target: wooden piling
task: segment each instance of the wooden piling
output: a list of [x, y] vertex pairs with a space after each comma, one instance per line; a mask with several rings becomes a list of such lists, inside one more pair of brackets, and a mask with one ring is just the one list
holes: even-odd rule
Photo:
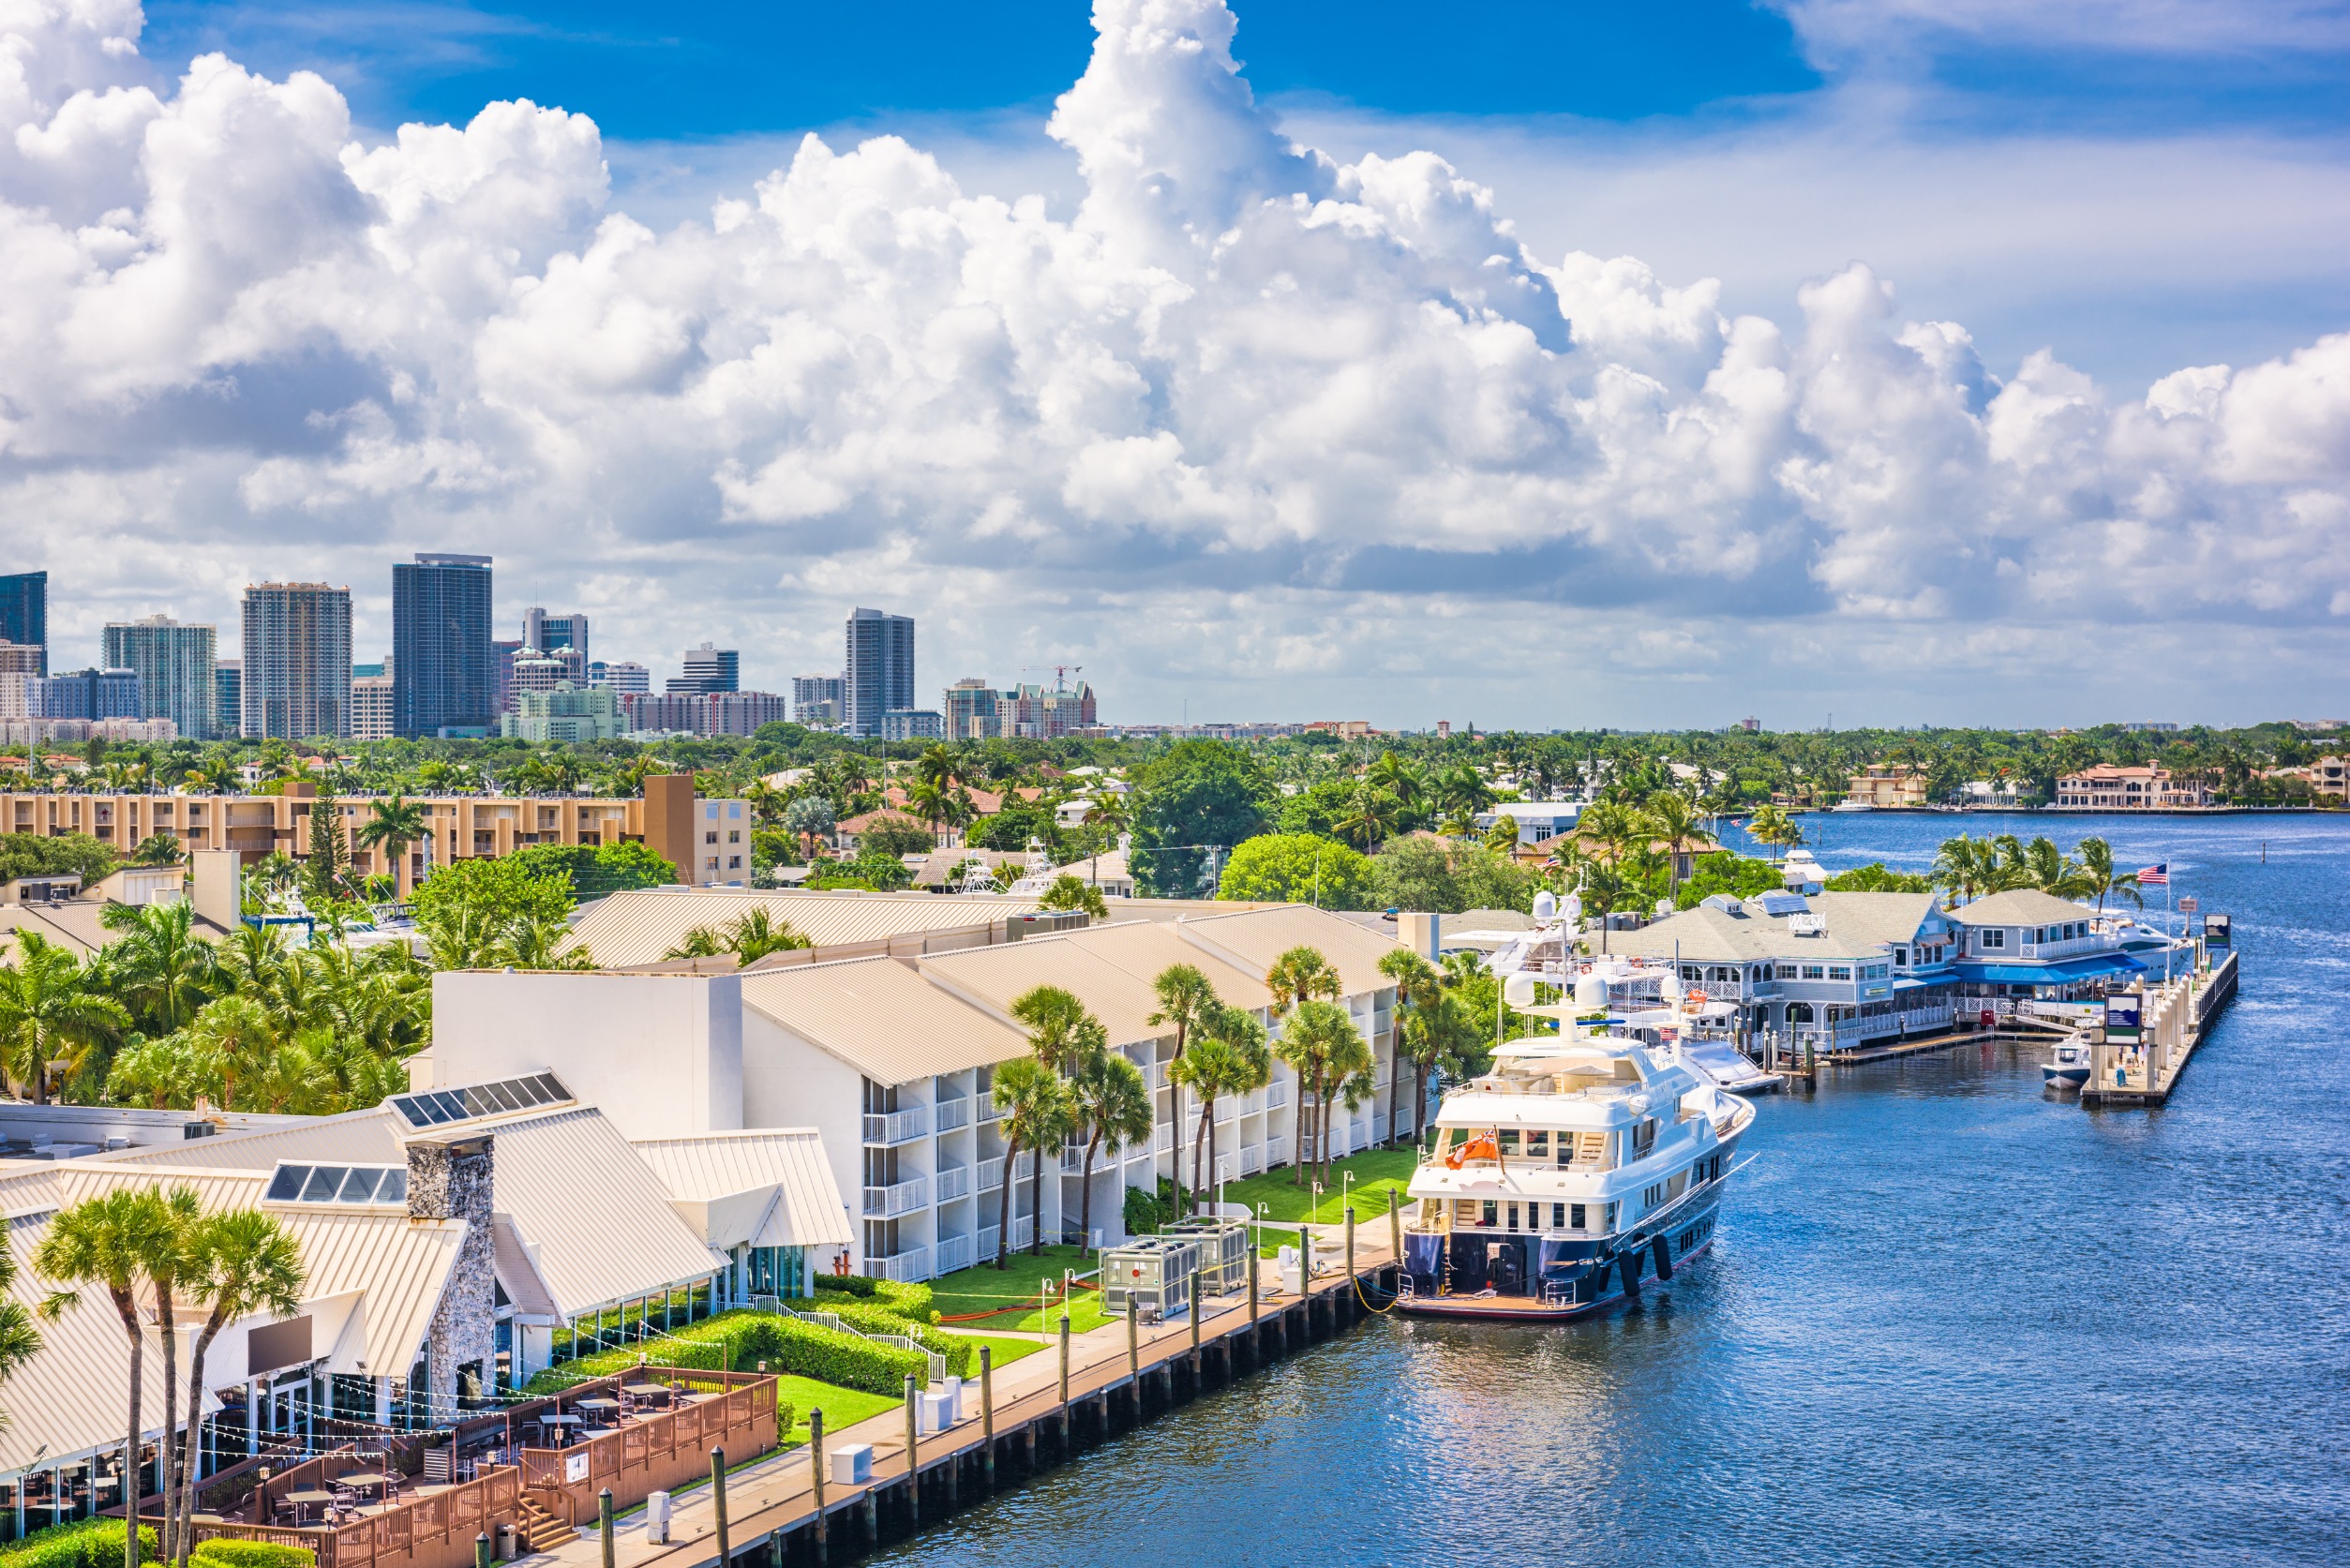
[[996, 1488], [996, 1463], [995, 1426], [992, 1399], [992, 1347], [982, 1346], [980, 1351], [982, 1426], [984, 1441], [983, 1484], [986, 1493], [993, 1495]]
[[920, 1394], [916, 1376], [909, 1372], [905, 1379], [905, 1418], [907, 1468], [907, 1500], [910, 1524], [918, 1530], [921, 1518], [919, 1437], [920, 1433]]
[[[824, 1464], [823, 1416], [820, 1409], [812, 1409], [809, 1415], [812, 1499], [815, 1512], [814, 1535], [819, 1561], [829, 1561], [828, 1522], [825, 1506], [826, 1477]], [[987, 1351], [983, 1347], [981, 1352], [983, 1364]]]
[[729, 1526], [726, 1485], [726, 1456], [722, 1447], [712, 1447], [710, 1452], [711, 1486], [718, 1556], [718, 1568], [727, 1568], [730, 1561]]

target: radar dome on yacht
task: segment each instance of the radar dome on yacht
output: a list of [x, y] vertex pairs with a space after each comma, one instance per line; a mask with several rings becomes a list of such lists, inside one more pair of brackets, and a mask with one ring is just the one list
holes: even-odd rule
[[1575, 982], [1575, 1001], [1579, 1012], [1587, 1013], [1605, 1010], [1608, 1001], [1608, 989], [1606, 979], [1596, 972], [1585, 972]]
[[1549, 922], [1556, 917], [1558, 905], [1553, 894], [1546, 889], [1536, 893], [1533, 902], [1532, 916], [1538, 922]]
[[1504, 1000], [1509, 1007], [1520, 1008], [1531, 1007], [1535, 1001], [1535, 979], [1523, 972], [1507, 976], [1504, 985]]

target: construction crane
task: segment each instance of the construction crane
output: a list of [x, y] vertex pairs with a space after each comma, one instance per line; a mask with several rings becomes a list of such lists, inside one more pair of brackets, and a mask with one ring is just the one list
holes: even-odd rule
[[1051, 666], [1020, 666], [1020, 673], [1040, 673], [1048, 668], [1056, 675], [1053, 690], [1057, 693], [1070, 691], [1066, 678], [1072, 672], [1082, 677], [1083, 665], [1055, 665]]

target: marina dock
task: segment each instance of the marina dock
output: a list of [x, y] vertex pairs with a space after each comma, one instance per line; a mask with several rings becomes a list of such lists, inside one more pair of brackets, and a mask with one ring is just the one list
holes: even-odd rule
[[2217, 1016], [2234, 997], [2238, 987], [2238, 956], [2232, 949], [2215, 962], [2206, 962], [2166, 984], [2148, 983], [2136, 1040], [2113, 1037], [2114, 1031], [2092, 1031], [2092, 1071], [2079, 1097], [2084, 1107], [2131, 1107], [2159, 1105], [2167, 1100]]
[[[1390, 1230], [1375, 1220], [1355, 1241], [1352, 1262], [1313, 1278], [1303, 1292], [1280, 1291], [1277, 1265], [1259, 1259], [1254, 1289], [1203, 1302], [1201, 1311], [1150, 1325], [1123, 1320], [1071, 1337], [964, 1387], [964, 1412], [943, 1430], [918, 1433], [911, 1405], [728, 1475], [722, 1501], [706, 1484], [677, 1499], [669, 1544], [650, 1541], [641, 1512], [617, 1527], [608, 1544], [595, 1529], [524, 1561], [573, 1568], [772, 1568], [846, 1561], [1056, 1467], [1201, 1396], [1334, 1336], [1395, 1298], [1400, 1282], [1393, 1245], [1367, 1246], [1363, 1237]], [[824, 1471], [844, 1444], [871, 1445], [870, 1477], [853, 1484], [834, 1483]]]

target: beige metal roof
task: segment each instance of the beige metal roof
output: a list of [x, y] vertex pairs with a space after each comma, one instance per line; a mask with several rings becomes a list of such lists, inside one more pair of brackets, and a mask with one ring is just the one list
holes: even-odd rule
[[1036, 899], [995, 896], [699, 889], [681, 891], [632, 890], [611, 894], [582, 911], [565, 948], [586, 947], [600, 966], [628, 966], [659, 961], [698, 925], [722, 930], [751, 907], [764, 907], [823, 948], [883, 940], [923, 933], [964, 930], [1037, 909]]
[[[741, 984], [745, 1005], [805, 1041], [843, 1060], [877, 1083], [893, 1084], [1009, 1060], [1028, 1053], [1026, 1036], [995, 1016], [961, 1001], [894, 959], [872, 958], [745, 974]], [[973, 951], [1015, 951], [1025, 944]]]
[[1185, 937], [1210, 947], [1261, 978], [1285, 950], [1303, 946], [1318, 948], [1339, 973], [1350, 996], [1392, 987], [1393, 981], [1377, 970], [1379, 959], [1400, 945], [1392, 938], [1370, 932], [1334, 914], [1306, 905], [1290, 904], [1230, 914], [1190, 918], [1177, 922]]
[[1075, 993], [1105, 1026], [1111, 1045], [1121, 1046], [1172, 1037], [1173, 1029], [1148, 1021], [1160, 1005], [1148, 978], [1081, 945], [1072, 934], [933, 956], [921, 961], [923, 975], [973, 1004], [1008, 1018], [1014, 1000], [1039, 985], [1055, 985]]
[[2064, 922], [2088, 918], [2093, 912], [2086, 905], [2071, 903], [2036, 889], [2015, 889], [1989, 895], [1961, 905], [1949, 913], [1953, 920], [1968, 926], [2029, 925]]
[[852, 1245], [855, 1236], [819, 1135], [814, 1127], [726, 1131], [683, 1138], [640, 1141], [633, 1145], [666, 1186], [673, 1200], [705, 1208], [744, 1194], [769, 1192], [776, 1198], [740, 1228], [744, 1233], [727, 1238], [705, 1230], [705, 1240], [722, 1247], [742, 1243], [761, 1247]]
[[494, 1262], [498, 1281], [517, 1313], [548, 1320], [561, 1320], [561, 1309], [546, 1284], [528, 1241], [523, 1237], [511, 1215], [497, 1211], [493, 1216]]
[[567, 1317], [704, 1277], [722, 1264], [675, 1213], [660, 1180], [607, 1119], [592, 1108], [576, 1108], [491, 1124], [495, 1202], [536, 1249], [538, 1270], [562, 1315]]
[[[304, 1307], [338, 1297], [360, 1296], [363, 1338], [354, 1357], [373, 1366], [406, 1366], [424, 1339], [467, 1228], [461, 1222], [411, 1221], [404, 1212], [306, 1211], [295, 1205], [269, 1205], [299, 1247], [306, 1270]], [[128, 1342], [110, 1301], [100, 1292], [89, 1291], [57, 1321], [38, 1323], [44, 1350], [7, 1385], [7, 1405], [17, 1417], [0, 1435], [0, 1472], [24, 1463], [44, 1441], [52, 1456], [67, 1456], [121, 1440], [128, 1379]], [[57, 1209], [118, 1186], [157, 1182], [154, 1169], [80, 1161], [38, 1175], [8, 1179], [0, 1197], [10, 1212], [9, 1243], [20, 1265], [14, 1295], [30, 1308], [53, 1288], [32, 1272], [30, 1256]], [[257, 1172], [173, 1170], [171, 1182], [194, 1189], [207, 1210], [257, 1205], [266, 1182]], [[159, 1343], [150, 1337], [143, 1400], [152, 1426], [162, 1424]]]
[[267, 1171], [279, 1160], [375, 1164], [400, 1163], [405, 1157], [392, 1113], [380, 1107], [253, 1131], [224, 1131], [215, 1136], [129, 1150], [107, 1157], [109, 1164]]
[[1056, 938], [1030, 939], [1030, 943], [1061, 942], [1078, 948], [1148, 983], [1171, 965], [1189, 963], [1205, 974], [1220, 998], [1228, 1005], [1257, 1011], [1271, 1008], [1272, 998], [1259, 976], [1186, 940], [1178, 927], [1171, 922], [1127, 921], [1093, 927]]

